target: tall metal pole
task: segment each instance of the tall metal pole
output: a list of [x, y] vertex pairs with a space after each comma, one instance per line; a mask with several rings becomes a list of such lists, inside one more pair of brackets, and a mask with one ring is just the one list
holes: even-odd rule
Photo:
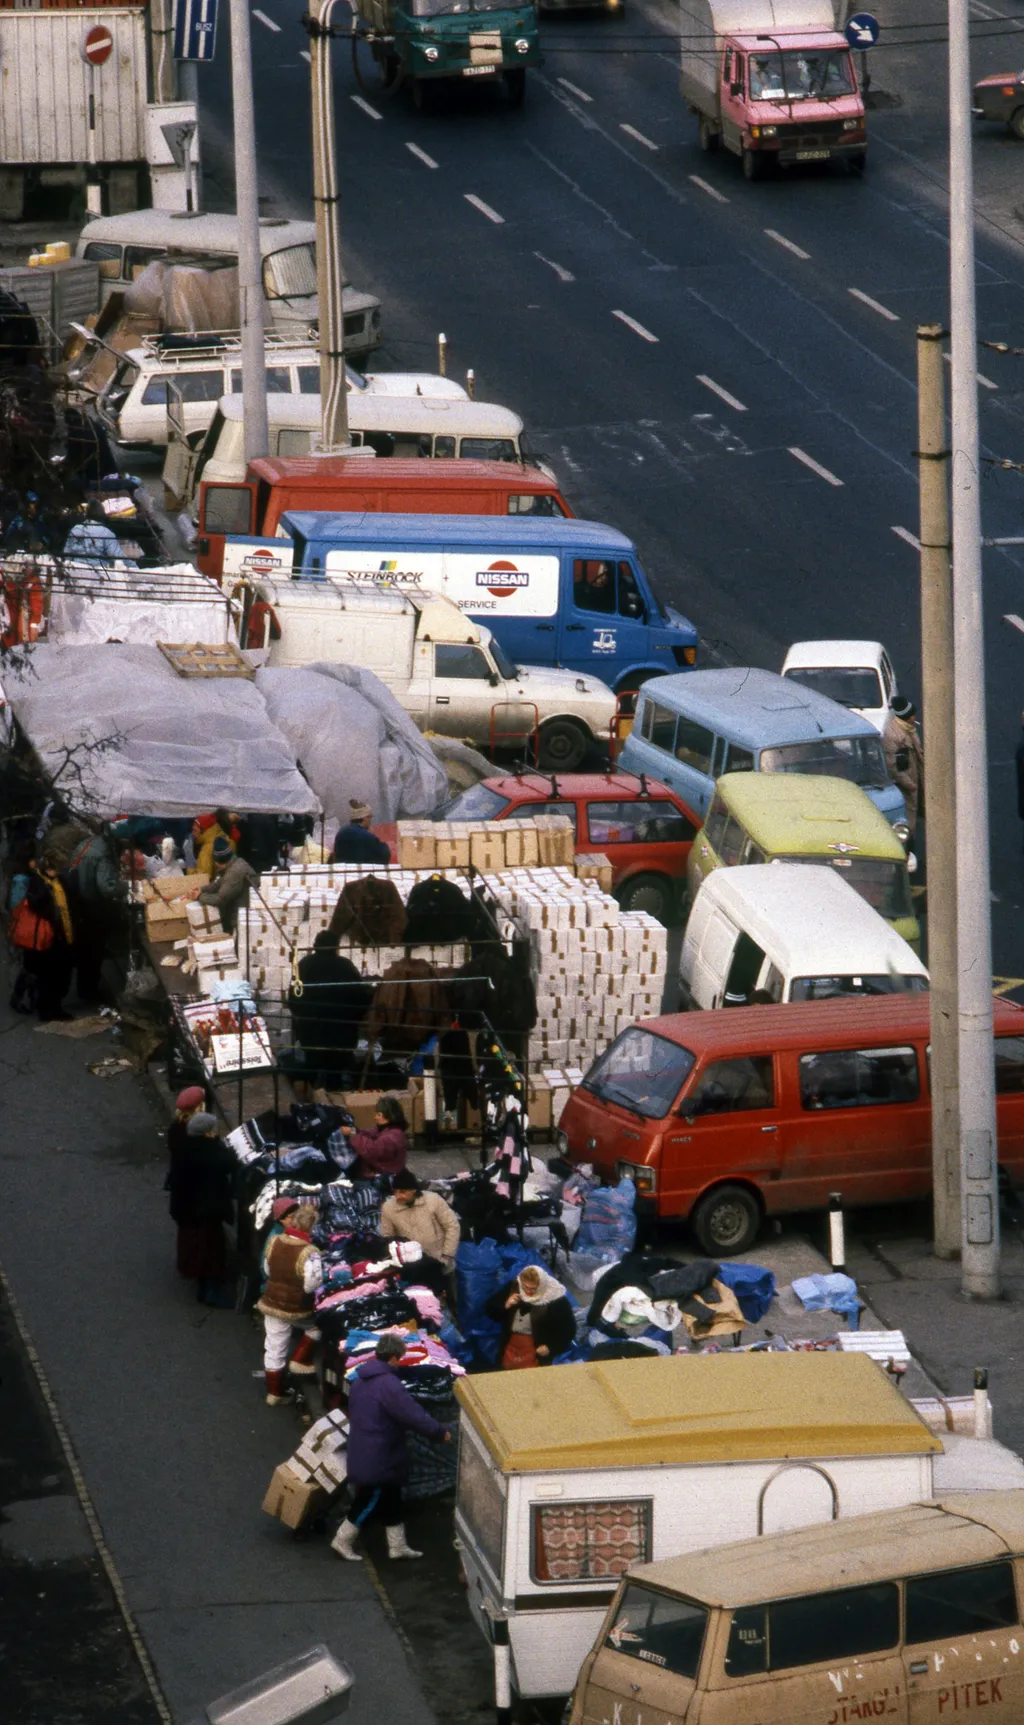
[[943, 346], [945, 332], [939, 324], [917, 329], [919, 493], [920, 497], [922, 686], [924, 749], [930, 795], [927, 801], [928, 941], [930, 993], [933, 1202], [933, 1252], [938, 1258], [954, 1258], [961, 1251], [960, 1152], [958, 1089], [959, 1020], [958, 1013], [954, 658], [948, 484], [949, 449], [947, 439]]
[[1000, 1293], [998, 1197], [994, 1075], [990, 889], [977, 380], [974, 235], [968, 0], [949, 0], [950, 220], [952, 372], [952, 488], [954, 633], [957, 712], [956, 749], [956, 806], [958, 829], [959, 1065], [962, 1199], [962, 1292], [969, 1297], [995, 1299]]
[[330, 454], [345, 450], [350, 445], [343, 329], [343, 275], [338, 191], [333, 88], [331, 78], [330, 21], [337, 0], [312, 0], [309, 19], [313, 142], [314, 199], [317, 235], [317, 273], [321, 397], [321, 453]]
[[258, 195], [249, 11], [248, 0], [230, 0], [231, 46], [239, 284], [241, 327], [244, 452], [246, 463], [269, 452], [269, 438], [267, 412], [262, 262], [260, 253]]

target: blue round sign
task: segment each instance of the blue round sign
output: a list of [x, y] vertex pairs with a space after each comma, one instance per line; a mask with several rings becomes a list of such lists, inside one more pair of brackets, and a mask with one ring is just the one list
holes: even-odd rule
[[865, 50], [876, 45], [880, 35], [880, 24], [877, 18], [867, 13], [856, 13], [850, 18], [845, 27], [845, 36], [852, 49]]

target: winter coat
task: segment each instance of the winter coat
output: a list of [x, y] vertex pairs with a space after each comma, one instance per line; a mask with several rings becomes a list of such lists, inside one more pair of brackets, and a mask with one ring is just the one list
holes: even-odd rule
[[233, 1220], [233, 1173], [236, 1158], [221, 1139], [187, 1136], [173, 1144], [168, 1135], [171, 1163], [167, 1183], [170, 1199], [170, 1215], [179, 1226], [192, 1228]]
[[388, 845], [368, 829], [355, 822], [351, 822], [339, 828], [334, 841], [333, 856], [335, 862], [388, 866], [391, 860], [391, 854]]
[[405, 1131], [396, 1124], [383, 1127], [373, 1127], [351, 1133], [347, 1143], [357, 1154], [359, 1161], [348, 1173], [351, 1179], [369, 1178], [376, 1172], [391, 1176], [406, 1168], [409, 1145]]
[[216, 839], [225, 837], [235, 850], [237, 829], [232, 828], [230, 832], [225, 832], [217, 821], [204, 829], [195, 845], [196, 868], [193, 872], [213, 876], [213, 850]]
[[405, 1432], [411, 1430], [434, 1440], [442, 1440], [446, 1429], [420, 1406], [401, 1382], [392, 1366], [384, 1361], [372, 1358], [356, 1372], [350, 1387], [348, 1405], [349, 1427], [347, 1454], [347, 1477], [353, 1487], [404, 1481], [409, 1469]]
[[919, 812], [923, 812], [924, 793], [923, 778], [923, 754], [921, 740], [916, 721], [900, 719], [890, 713], [883, 734], [883, 749], [890, 777], [903, 794], [911, 835], [915, 830]]
[[394, 945], [402, 942], [407, 921], [405, 908], [393, 882], [372, 875], [346, 883], [341, 893], [330, 922], [329, 931], [336, 942], [345, 939], [366, 946]]
[[303, 985], [301, 994], [291, 989], [288, 998], [295, 1040], [305, 1050], [313, 1068], [330, 1071], [340, 1056], [352, 1054], [358, 1039], [359, 1029], [372, 1001], [372, 984], [364, 981], [351, 961], [333, 952], [316, 949], [303, 957], [298, 966], [298, 980]]
[[236, 926], [238, 910], [241, 904], [248, 902], [249, 888], [260, 879], [255, 870], [244, 859], [235, 855], [221, 875], [201, 890], [199, 897], [201, 903], [215, 907], [219, 912], [225, 932], [233, 933]]
[[420, 1192], [411, 1206], [402, 1203], [394, 1196], [388, 1198], [382, 1206], [379, 1232], [383, 1238], [418, 1242], [426, 1255], [435, 1260], [453, 1261], [459, 1245], [461, 1229], [458, 1216], [438, 1193]]
[[[564, 1291], [560, 1295], [543, 1303], [532, 1304], [520, 1298], [519, 1310], [531, 1315], [531, 1332], [535, 1348], [545, 1346], [549, 1354], [538, 1357], [538, 1365], [550, 1365], [555, 1358], [568, 1350], [576, 1338], [576, 1322], [572, 1305]], [[487, 1302], [485, 1309], [487, 1316], [501, 1325], [502, 1332], [498, 1352], [500, 1361], [510, 1336], [517, 1308], [505, 1306], [511, 1294], [519, 1291], [517, 1279], [513, 1278], [497, 1290]], [[542, 1281], [541, 1294], [545, 1291]]]
[[[50, 949], [70, 946], [64, 919], [61, 915], [52, 886], [44, 876], [32, 870], [29, 876], [24, 897], [30, 910], [49, 924], [53, 930], [53, 939]], [[72, 923], [72, 941], [74, 936]]]
[[72, 857], [69, 872], [69, 883], [81, 901], [90, 906], [101, 906], [118, 900], [122, 894], [122, 885], [117, 863], [105, 837], [98, 834], [87, 841]]
[[451, 1012], [445, 987], [439, 980], [435, 968], [426, 960], [406, 956], [389, 967], [375, 989], [366, 1035], [371, 1046], [377, 1040], [388, 1053], [413, 1053], [434, 1035], [450, 1027]]

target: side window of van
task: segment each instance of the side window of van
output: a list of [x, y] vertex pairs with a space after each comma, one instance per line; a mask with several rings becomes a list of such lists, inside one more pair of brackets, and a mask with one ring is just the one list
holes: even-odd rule
[[701, 772], [708, 772], [715, 741], [714, 734], [707, 728], [680, 714], [678, 721], [675, 749], [676, 759]]
[[912, 1047], [858, 1050], [840, 1050], [801, 1056], [799, 1061], [801, 1100], [804, 1109], [813, 1111], [853, 1106], [902, 1103], [918, 1100], [919, 1081], [916, 1051]]
[[673, 749], [676, 727], [676, 715], [648, 697], [645, 703], [641, 728], [643, 738], [657, 748], [670, 753]]
[[995, 1082], [997, 1092], [1001, 1094], [1024, 1092], [1024, 1037], [1000, 1037], [995, 1040]]
[[472, 645], [436, 643], [434, 649], [434, 676], [441, 679], [488, 680], [491, 671], [486, 656], [480, 648]]
[[899, 1642], [899, 1586], [894, 1582], [882, 1582], [735, 1610], [725, 1660], [726, 1675], [737, 1677], [853, 1658], [894, 1648]]
[[125, 247], [123, 278], [133, 282], [151, 262], [167, 255], [164, 247], [132, 246]]
[[696, 1679], [709, 1615], [707, 1607], [660, 1593], [631, 1582], [625, 1589], [612, 1617], [605, 1644], [619, 1653], [692, 1680]]
[[728, 772], [754, 771], [754, 759], [752, 751], [740, 745], [729, 743], [724, 766], [721, 771]]
[[773, 1063], [771, 1057], [749, 1056], [714, 1062], [705, 1069], [692, 1096], [688, 1101], [689, 1111], [701, 1115], [709, 1115], [763, 1109], [775, 1106]]
[[618, 563], [618, 611], [620, 615], [633, 620], [645, 621], [645, 608], [635, 573], [628, 562], [622, 561]]
[[217, 402], [224, 391], [224, 376], [222, 368], [212, 370], [156, 375], [146, 387], [143, 397], [143, 405], [165, 404], [167, 400], [167, 384], [173, 381], [183, 403]]
[[541, 493], [530, 493], [526, 494], [509, 494], [506, 512], [510, 515], [540, 517], [562, 517], [564, 512], [556, 498], [549, 494]]
[[769, 995], [773, 1003], [782, 1003], [785, 987], [785, 981], [783, 975], [772, 962], [769, 966], [763, 985], [764, 992]]
[[299, 394], [320, 394], [320, 371], [319, 366], [313, 365], [298, 366], [298, 382]]
[[86, 246], [84, 254], [85, 259], [98, 262], [100, 280], [116, 280], [120, 278], [122, 265], [122, 247], [118, 243], [94, 242]]
[[720, 850], [721, 840], [729, 817], [727, 808], [721, 796], [716, 793], [712, 800], [705, 822], [705, 834], [709, 843], [716, 851]]
[[[276, 454], [281, 457], [300, 456], [310, 454], [311, 434], [309, 430], [290, 429], [284, 428], [278, 433]], [[352, 442], [357, 442], [355, 437]]]
[[575, 559], [573, 565], [573, 595], [576, 608], [604, 614], [614, 613], [616, 605], [615, 565], [607, 559]]
[[[292, 389], [290, 368], [285, 366], [266, 367], [266, 387], [268, 394], [280, 393], [285, 394], [292, 394]], [[230, 372], [230, 393], [239, 394], [242, 390], [242, 376], [240, 368], [232, 368]]]
[[434, 458], [456, 458], [456, 439], [451, 436], [436, 436], [434, 440]]
[[491, 438], [476, 438], [462, 437], [459, 456], [463, 459], [504, 461], [511, 462], [518, 460], [518, 454], [514, 443], [511, 439]]
[[766, 855], [755, 842], [748, 837], [742, 847], [739, 860], [743, 865], [760, 865], [766, 862]]
[[744, 830], [734, 815], [728, 815], [721, 834], [720, 841], [716, 848], [721, 861], [725, 866], [734, 866], [739, 863], [746, 836]]
[[907, 1644], [946, 1640], [1016, 1625], [1019, 1621], [1012, 1562], [1000, 1561], [975, 1568], [957, 1569], [906, 1580], [906, 1620], [905, 1639]]

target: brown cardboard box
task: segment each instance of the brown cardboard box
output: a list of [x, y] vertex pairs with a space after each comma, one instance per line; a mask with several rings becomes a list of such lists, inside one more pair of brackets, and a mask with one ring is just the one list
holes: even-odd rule
[[189, 875], [164, 877], [144, 883], [144, 897], [148, 900], [167, 901], [197, 899], [202, 889], [210, 883], [210, 877], [205, 874], [193, 874]]
[[575, 857], [575, 866], [577, 877], [581, 880], [596, 880], [603, 891], [610, 894], [612, 890], [613, 865], [605, 853], [578, 853]]
[[329, 1493], [304, 1472], [300, 1473], [292, 1462], [284, 1462], [276, 1468], [262, 1506], [263, 1511], [281, 1521], [285, 1526], [294, 1530], [306, 1525], [326, 1503]]
[[407, 1118], [411, 1118], [415, 1102], [414, 1092], [408, 1090], [401, 1092], [384, 1092], [376, 1090], [362, 1090], [346, 1092], [340, 1105], [349, 1110], [353, 1116], [358, 1129], [364, 1130], [374, 1126], [376, 1109], [382, 1094], [393, 1094], [400, 1103]]
[[397, 844], [399, 865], [404, 868], [436, 867], [436, 845], [439, 828], [430, 821], [399, 821], [397, 825]]
[[535, 1076], [529, 1079], [527, 1112], [530, 1127], [539, 1130], [551, 1129], [552, 1124], [552, 1094], [550, 1085], [543, 1077]]
[[191, 929], [182, 902], [168, 903], [158, 900], [146, 905], [146, 931], [151, 943], [165, 943], [187, 938]]

